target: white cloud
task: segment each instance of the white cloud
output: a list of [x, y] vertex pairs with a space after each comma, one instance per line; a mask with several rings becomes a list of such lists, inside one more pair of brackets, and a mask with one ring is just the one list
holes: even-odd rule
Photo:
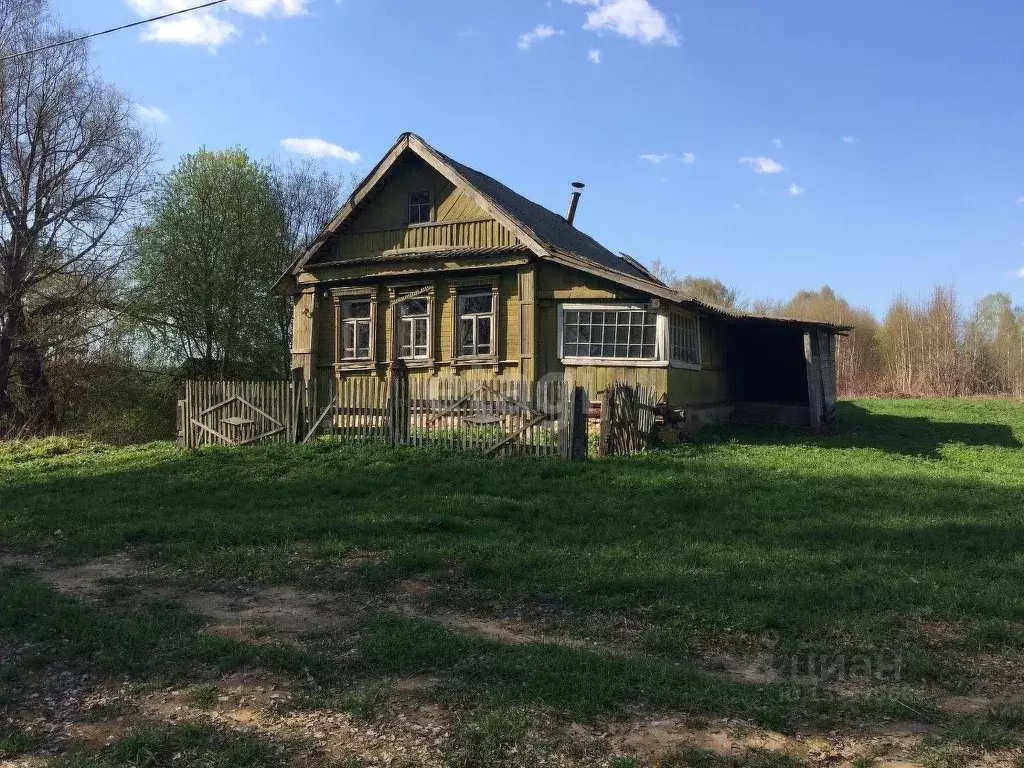
[[791, 196], [802, 196], [806, 191], [803, 187], [795, 183], [794, 183], [789, 186], [788, 191]]
[[1024, 204], [1024, 195], [1017, 197], [1015, 202], [1018, 204]]
[[139, 104], [135, 104], [136, 113], [142, 118], [157, 123], [164, 123], [168, 121], [169, 117], [162, 109], [156, 106], [147, 106]]
[[591, 48], [588, 52], [588, 59], [591, 63], [596, 64], [601, 64], [601, 51], [595, 48]]
[[229, 0], [228, 7], [239, 12], [260, 17], [274, 14], [289, 17], [304, 15], [307, 11], [308, 0]]
[[[142, 39], [146, 41], [175, 43], [187, 45], [203, 45], [214, 49], [238, 36], [241, 32], [231, 21], [224, 17], [219, 8], [199, 10], [148, 24], [143, 30]], [[228, 11], [262, 18], [271, 15], [290, 17], [305, 14], [309, 0], [230, 0], [223, 8]], [[194, 0], [127, 0], [128, 5], [141, 17], [152, 17], [183, 10], [194, 4]]]
[[775, 174], [780, 173], [786, 170], [784, 166], [771, 158], [765, 157], [752, 157], [748, 156], [739, 158], [737, 162], [750, 165], [755, 172], [759, 174]]
[[648, 153], [640, 154], [638, 159], [654, 164], [661, 164], [670, 157], [667, 153], [662, 154]]
[[267, 43], [269, 39], [265, 32], [261, 32], [258, 38], [254, 41], [256, 45], [263, 45]]
[[229, 41], [239, 34], [239, 29], [232, 24], [208, 12], [199, 11], [189, 15], [152, 23], [142, 34], [143, 41], [174, 43], [189, 45], [200, 45], [215, 48]]
[[778, 138], [772, 140], [773, 145], [777, 148], [779, 149], [783, 148], [783, 140]]
[[846, 135], [841, 139], [844, 144], [851, 145], [860, 143], [858, 139], [854, 136]]
[[677, 35], [670, 27], [663, 13], [656, 8], [647, 0], [563, 0], [568, 3], [588, 6], [587, 17], [584, 29], [599, 32], [610, 31], [645, 44], [661, 44], [673, 46], [678, 45], [679, 39]]
[[557, 30], [549, 25], [543, 24], [539, 24], [531, 31], [520, 35], [517, 45], [520, 49], [527, 50], [537, 41], [542, 40], [558, 35], [564, 34], [564, 30]]
[[1016, 277], [1024, 278], [1024, 265], [1015, 272]]
[[328, 142], [320, 138], [284, 138], [280, 143], [282, 147], [291, 152], [319, 157], [330, 157], [350, 163], [356, 163], [361, 159], [361, 155], [355, 151], [346, 149], [339, 145]]
[[681, 162], [689, 165], [695, 163], [696, 159], [696, 155], [691, 152], [684, 152], [680, 158]]

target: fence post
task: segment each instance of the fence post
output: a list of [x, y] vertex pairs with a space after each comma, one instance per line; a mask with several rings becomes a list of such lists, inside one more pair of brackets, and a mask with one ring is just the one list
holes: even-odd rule
[[295, 443], [301, 443], [306, 433], [305, 412], [305, 403], [308, 390], [307, 382], [303, 378], [302, 368], [292, 368], [290, 379], [290, 388], [291, 399], [289, 404], [291, 408], [292, 418], [292, 433], [288, 436], [288, 442]]
[[583, 461], [587, 458], [588, 450], [588, 420], [589, 402], [587, 390], [582, 387], [572, 387], [571, 392], [571, 433], [569, 437], [569, 458], [573, 461]]
[[404, 361], [399, 358], [391, 362], [389, 370], [388, 421], [388, 437], [391, 445], [397, 445], [407, 443], [409, 436], [410, 394], [408, 370]]
[[616, 416], [615, 411], [615, 385], [611, 384], [602, 394], [598, 451], [599, 456], [606, 456], [614, 453], [613, 436], [613, 423]]

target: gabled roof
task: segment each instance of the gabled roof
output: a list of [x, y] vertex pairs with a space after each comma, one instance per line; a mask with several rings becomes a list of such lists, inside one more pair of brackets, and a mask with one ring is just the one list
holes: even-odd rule
[[644, 290], [657, 285], [663, 290], [668, 289], [636, 262], [613, 253], [595, 240], [568, 223], [565, 218], [522, 196], [500, 182], [441, 153], [415, 134], [405, 132], [353, 193], [343, 207], [300, 257], [295, 260], [278, 284], [290, 275], [296, 275], [313, 261], [322, 248], [406, 151], [416, 154], [455, 185], [468, 191], [482, 208], [518, 237], [528, 249], [539, 256], [588, 263], [602, 270], [645, 283]]
[[652, 277], [646, 270], [639, 269], [627, 259], [610, 251], [593, 238], [571, 224], [562, 216], [526, 198], [492, 177], [465, 165], [435, 150], [436, 154], [455, 169], [475, 188], [503, 210], [522, 226], [527, 229], [549, 250], [555, 250], [583, 258], [605, 267], [632, 277], [648, 280]]
[[289, 267], [273, 287], [277, 289], [305, 269], [346, 220], [355, 213], [362, 202], [405, 152], [413, 152], [454, 185], [467, 191], [479, 206], [519, 239], [523, 249], [538, 256], [665, 300], [702, 309], [722, 317], [738, 320], [756, 320], [827, 328], [839, 332], [848, 329], [827, 323], [751, 315], [715, 306], [672, 290], [629, 255], [617, 255], [572, 225], [562, 216], [528, 199], [491, 177], [459, 162], [438, 151], [417, 135], [408, 132], [402, 134], [388, 152], [355, 190], [340, 210], [304, 252]]

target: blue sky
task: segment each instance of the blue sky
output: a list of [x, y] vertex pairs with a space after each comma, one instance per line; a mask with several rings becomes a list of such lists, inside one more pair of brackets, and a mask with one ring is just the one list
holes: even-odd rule
[[[99, 38], [92, 44], [98, 69], [149, 111], [167, 165], [198, 147], [244, 146], [256, 156], [318, 150], [334, 168], [368, 171], [402, 131], [413, 130], [444, 151], [561, 213], [573, 179], [587, 182], [576, 224], [614, 250], [624, 250], [646, 262], [658, 257], [680, 272], [718, 277], [750, 297], [786, 298], [798, 289], [829, 284], [853, 302], [883, 313], [894, 292], [922, 295], [935, 283], [956, 284], [966, 304], [989, 292], [1005, 291], [1024, 304], [1024, 101], [1022, 94], [1024, 5], [1014, 0], [971, 3], [954, 0], [775, 0], [502, 0], [230, 0], [229, 5], [159, 27], [145, 27]], [[51, 0], [65, 22], [90, 32], [190, 4], [189, 0]]]

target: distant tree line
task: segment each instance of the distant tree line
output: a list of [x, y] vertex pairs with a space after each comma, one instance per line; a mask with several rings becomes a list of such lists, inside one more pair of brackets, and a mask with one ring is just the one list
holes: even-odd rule
[[[242, 148], [195, 151], [164, 173], [156, 173], [157, 144], [125, 94], [96, 75], [85, 43], [45, 47], [75, 35], [54, 22], [45, 0], [0, 0], [0, 437], [81, 430], [120, 443], [172, 436], [174, 399], [182, 377], [279, 377], [289, 373], [290, 300], [270, 295], [268, 288], [339, 208], [354, 179], [303, 163], [255, 160]], [[800, 292], [788, 302], [751, 302], [749, 309], [763, 313], [838, 322], [854, 329], [838, 343], [838, 379], [842, 394], [964, 395], [978, 393], [1024, 395], [1024, 313], [1004, 294], [990, 295], [965, 314], [951, 289], [939, 288], [924, 302], [897, 298], [881, 321], [825, 288]], [[720, 306], [746, 307], [738, 292], [711, 278], [676, 276], [661, 263], [652, 269], [675, 288]]]
[[851, 326], [851, 332], [837, 339], [836, 360], [838, 388], [842, 397], [871, 395], [940, 396], [995, 395], [1024, 397], [1024, 307], [1014, 306], [1009, 294], [1000, 292], [983, 297], [970, 309], [963, 308], [953, 287], [935, 287], [927, 298], [916, 300], [906, 296], [896, 296], [880, 321], [867, 308], [855, 307], [829, 287], [798, 291], [789, 301], [742, 300], [738, 292], [715, 279], [690, 276], [681, 278], [659, 261], [652, 264], [652, 271], [676, 290], [715, 305], [766, 315], [824, 321]]
[[[182, 376], [282, 376], [287, 373], [291, 310], [288, 300], [269, 295], [268, 287], [340, 206], [352, 179], [325, 171], [312, 162], [255, 161], [243, 149], [201, 150], [186, 156], [168, 173], [156, 173], [157, 144], [126, 95], [94, 73], [86, 43], [74, 43], [0, 61], [0, 437], [79, 430], [122, 441], [171, 436], [176, 385]], [[75, 36], [55, 22], [44, 0], [0, 0], [0, 57], [41, 48]]]

